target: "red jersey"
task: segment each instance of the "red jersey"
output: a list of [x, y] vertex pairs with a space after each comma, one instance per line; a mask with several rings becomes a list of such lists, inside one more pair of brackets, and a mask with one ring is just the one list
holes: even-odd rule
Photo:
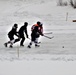
[[31, 27], [31, 31], [32, 31], [36, 28], [34, 27], [38, 27], [38, 31], [42, 36], [43, 34], [43, 27], [38, 25], [39, 24], [35, 24]]

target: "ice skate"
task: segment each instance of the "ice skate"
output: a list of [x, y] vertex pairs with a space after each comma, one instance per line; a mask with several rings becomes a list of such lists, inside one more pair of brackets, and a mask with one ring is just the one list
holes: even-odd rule
[[29, 45], [26, 47], [31, 48], [31, 46]]
[[40, 45], [35, 44], [35, 47], [40, 47]]
[[4, 46], [7, 47], [7, 43], [4, 43]]
[[13, 48], [13, 46], [11, 45], [8, 47]]

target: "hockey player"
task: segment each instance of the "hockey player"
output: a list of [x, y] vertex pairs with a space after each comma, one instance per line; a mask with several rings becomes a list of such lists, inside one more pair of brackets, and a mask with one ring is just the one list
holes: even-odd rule
[[35, 47], [39, 47], [38, 43], [38, 39], [41, 34], [43, 37], [43, 28], [41, 22], [38, 21], [36, 25], [35, 23], [31, 28], [32, 33], [31, 34], [31, 41], [28, 46], [28, 48], [31, 48], [32, 43], [34, 42], [35, 43]]
[[15, 23], [11, 30], [10, 30], [8, 34], [8, 38], [11, 40], [5, 43], [4, 44], [6, 48], [9, 43], [10, 45], [11, 49], [14, 41], [14, 36], [15, 34], [18, 38], [17, 30], [18, 26], [19, 25]]
[[[27, 26], [28, 26], [28, 23], [26, 21], [23, 26], [21, 26], [21, 28], [19, 29], [18, 34], [19, 34], [19, 38], [18, 39], [15, 39], [14, 43], [18, 42], [18, 41], [20, 41], [20, 46], [25, 46], [23, 44], [25, 40], [24, 32], [26, 34], [26, 36], [28, 39]], [[21, 41], [20, 40], [21, 40]]]

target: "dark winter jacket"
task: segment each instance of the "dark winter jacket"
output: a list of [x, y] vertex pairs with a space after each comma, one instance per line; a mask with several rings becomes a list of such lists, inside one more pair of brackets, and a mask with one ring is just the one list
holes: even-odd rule
[[38, 37], [43, 34], [43, 28], [41, 27], [37, 24], [33, 25], [31, 28], [31, 32], [32, 30], [31, 36], [36, 37]]
[[12, 29], [8, 34], [8, 36], [9, 36], [13, 37], [14, 35], [18, 36], [17, 33], [17, 28], [13, 26]]
[[20, 38], [24, 36], [24, 32], [25, 33], [27, 38], [28, 38], [27, 27], [28, 26], [23, 25], [25, 26], [23, 26], [20, 28], [18, 33], [19, 33]]

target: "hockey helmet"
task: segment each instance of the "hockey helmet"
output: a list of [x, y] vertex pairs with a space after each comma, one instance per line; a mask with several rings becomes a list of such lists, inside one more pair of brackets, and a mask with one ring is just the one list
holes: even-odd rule
[[28, 22], [24, 22], [24, 26], [27, 26], [28, 24]]
[[40, 25], [42, 23], [39, 21], [37, 21], [37, 24]]
[[17, 25], [15, 22], [14, 27], [18, 28], [18, 23]]

